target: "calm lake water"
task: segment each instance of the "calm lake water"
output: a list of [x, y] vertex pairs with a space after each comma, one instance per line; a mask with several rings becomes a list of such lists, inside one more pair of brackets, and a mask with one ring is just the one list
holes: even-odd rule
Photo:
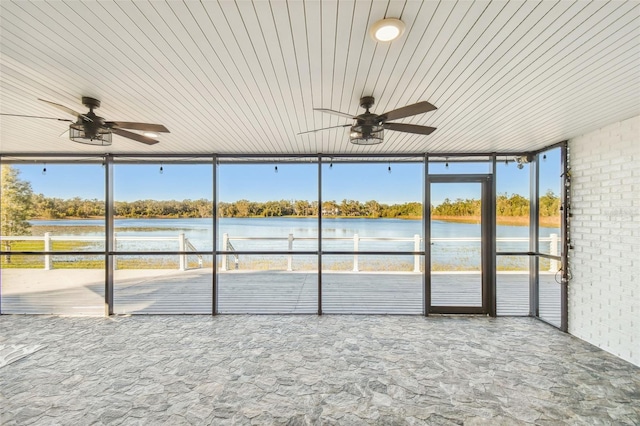
[[[323, 219], [323, 251], [354, 251], [354, 234], [359, 236], [359, 251], [414, 251], [414, 235], [423, 235], [422, 221], [394, 219]], [[288, 250], [288, 234], [294, 234], [293, 251], [312, 251], [317, 249], [318, 221], [314, 218], [221, 218], [219, 222], [219, 247], [222, 248], [223, 234], [227, 234], [235, 250]], [[117, 249], [125, 251], [178, 250], [178, 236], [181, 232], [197, 250], [207, 251], [213, 249], [213, 225], [211, 219], [117, 219], [115, 223]], [[480, 245], [479, 241], [464, 241], [464, 239], [480, 237], [480, 224], [475, 224], [432, 221], [432, 238], [455, 238], [463, 241], [433, 241], [432, 246], [433, 261], [443, 264], [470, 265], [479, 263]], [[36, 231], [45, 229], [53, 235], [68, 235], [98, 237], [104, 234], [99, 228], [104, 226], [104, 220], [59, 220], [55, 221], [33, 220], [32, 225], [37, 226]], [[517, 238], [526, 239], [528, 235], [528, 226], [504, 226], [497, 226], [498, 251], [528, 251], [528, 241], [500, 241], [501, 238]], [[559, 234], [559, 228], [541, 228], [540, 237], [547, 237], [553, 233]], [[541, 243], [541, 248], [546, 247], [548, 253], [548, 243]], [[406, 241], [393, 241], [393, 239], [406, 239]]]

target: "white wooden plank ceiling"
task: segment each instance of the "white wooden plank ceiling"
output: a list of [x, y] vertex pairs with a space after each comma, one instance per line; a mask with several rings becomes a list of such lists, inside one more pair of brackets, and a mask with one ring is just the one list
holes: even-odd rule
[[[105, 153], [203, 154], [214, 153], [255, 154], [374, 153], [449, 153], [514, 152], [534, 150], [640, 113], [640, 1], [587, 2], [583, 1], [304, 1], [98, 1], [0, 1], [0, 6], [0, 112], [72, 119], [64, 113], [36, 99], [43, 98], [85, 112], [80, 96], [91, 96], [103, 101], [97, 113], [108, 120], [162, 123], [172, 131], [150, 147], [115, 135], [112, 147], [83, 146], [61, 136], [68, 122], [0, 116], [0, 153]], [[372, 94], [377, 100], [372, 112], [379, 113], [426, 99], [439, 110], [399, 121], [439, 128], [429, 136], [386, 131], [384, 144], [365, 147], [349, 144], [348, 127], [303, 135], [297, 132], [349, 123], [348, 119], [316, 112], [313, 108], [329, 108], [355, 115], [360, 114], [359, 97]], [[390, 44], [375, 43], [368, 35], [369, 25], [386, 16], [403, 19], [407, 28], [403, 36]]]

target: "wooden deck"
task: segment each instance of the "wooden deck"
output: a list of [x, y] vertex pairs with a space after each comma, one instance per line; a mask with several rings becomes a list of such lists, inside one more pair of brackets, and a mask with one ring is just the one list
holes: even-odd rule
[[[2, 270], [2, 313], [31, 313], [77, 315], [104, 315], [104, 272], [99, 270], [8, 270]], [[120, 270], [115, 273], [114, 305], [116, 314], [210, 314], [212, 304], [212, 269], [197, 269], [182, 272], [173, 270]], [[307, 272], [258, 271], [252, 272], [232, 271], [218, 274], [219, 312], [229, 314], [312, 314], [317, 312], [317, 273]], [[422, 314], [422, 275], [413, 273], [332, 272], [323, 274], [323, 312], [350, 314]], [[433, 273], [432, 278], [432, 305], [479, 306], [481, 299], [479, 273]], [[527, 274], [505, 273], [497, 277], [497, 301], [498, 315], [528, 315], [529, 297]], [[551, 275], [542, 274], [541, 278], [540, 303], [541, 316], [554, 324], [560, 324], [560, 287]]]

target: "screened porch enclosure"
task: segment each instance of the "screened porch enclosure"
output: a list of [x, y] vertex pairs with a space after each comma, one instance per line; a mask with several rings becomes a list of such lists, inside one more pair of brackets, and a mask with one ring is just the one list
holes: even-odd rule
[[[505, 168], [521, 165], [515, 155], [390, 156], [352, 157], [335, 155], [331, 156], [260, 158], [237, 156], [145, 157], [109, 155], [92, 159], [69, 156], [2, 158], [2, 167], [17, 168], [31, 178], [46, 160], [51, 174], [59, 169], [96, 176], [91, 203], [78, 195], [79, 208], [93, 209], [86, 218], [32, 219], [29, 235], [3, 235], [0, 305], [2, 314], [118, 315], [123, 314], [386, 314], [398, 315], [475, 314], [537, 317], [559, 328], [566, 328], [566, 304], [564, 299], [565, 222], [550, 225], [550, 218], [560, 220], [566, 185], [561, 173], [566, 164], [566, 146], [561, 144], [544, 151], [526, 154], [527, 162], [519, 170], [521, 192], [512, 191], [514, 174], [506, 175]], [[150, 183], [140, 190], [154, 195], [179, 182], [179, 175], [191, 173], [198, 184], [197, 199], [164, 200], [160, 194], [144, 205], [123, 195], [137, 183], [128, 177], [137, 173], [148, 174]], [[245, 198], [238, 178], [250, 169], [265, 174], [252, 184], [264, 200]], [[372, 182], [383, 172], [389, 181], [369, 193], [345, 181], [345, 175]], [[305, 196], [284, 197], [294, 183]], [[540, 175], [557, 174], [553, 189]], [[550, 206], [548, 190], [555, 195]], [[44, 204], [50, 197], [40, 194]]]

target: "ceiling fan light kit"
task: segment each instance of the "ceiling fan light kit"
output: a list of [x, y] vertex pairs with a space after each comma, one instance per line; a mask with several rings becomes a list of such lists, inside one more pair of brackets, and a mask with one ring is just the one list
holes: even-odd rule
[[69, 139], [75, 142], [92, 145], [105, 146], [110, 146], [112, 143], [112, 133], [105, 129], [98, 129], [96, 133], [92, 135], [86, 133], [83, 125], [81, 124], [75, 123], [70, 125], [69, 132]]
[[374, 23], [370, 28], [370, 35], [374, 41], [386, 43], [390, 42], [400, 37], [403, 33], [405, 29], [405, 25], [403, 21], [395, 18], [385, 18]]
[[372, 126], [354, 126], [353, 129], [356, 129], [357, 127], [361, 128], [361, 131], [352, 130], [350, 134], [350, 142], [357, 145], [373, 145], [382, 143], [384, 139], [384, 129], [377, 130], [377, 131], [372, 128]]

